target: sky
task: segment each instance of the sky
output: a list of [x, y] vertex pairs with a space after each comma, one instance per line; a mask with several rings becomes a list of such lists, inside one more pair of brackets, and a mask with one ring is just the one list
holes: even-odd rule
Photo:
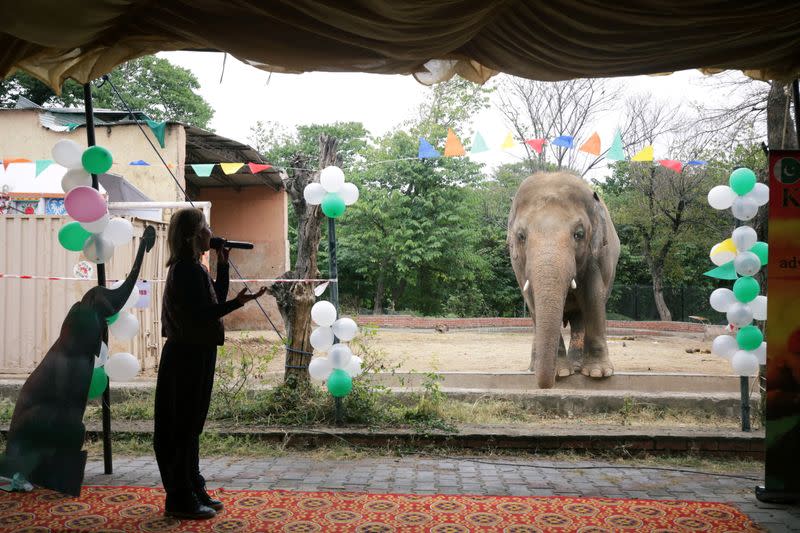
[[[157, 55], [192, 71], [199, 80], [201, 87], [198, 92], [209, 102], [216, 112], [210, 126], [219, 134], [249, 144], [251, 127], [259, 120], [276, 122], [290, 129], [298, 125], [314, 123], [319, 124], [341, 121], [362, 122], [373, 135], [383, 135], [411, 116], [426, 97], [429, 89], [417, 82], [412, 76], [346, 73], [271, 74], [257, 69], [228, 56], [223, 74], [223, 54], [212, 52], [164, 52]], [[625, 95], [648, 91], [654, 98], [685, 106], [691, 102], [712, 103], [728, 97], [713, 87], [713, 80], [693, 69], [664, 76], [639, 76], [616, 79], [624, 85]], [[476, 116], [471, 126], [473, 131], [480, 131], [490, 148], [490, 152], [470, 156], [490, 169], [499, 164], [518, 161], [524, 152], [521, 147], [505, 152], [498, 148], [510, 129], [504, 118], [496, 108], [492, 107]], [[604, 150], [609, 145], [617, 125], [621, 121], [623, 99], [619, 108], [605, 113], [588, 129], [599, 132]], [[666, 148], [656, 144], [656, 159], [669, 159], [670, 154], [663, 152]]]

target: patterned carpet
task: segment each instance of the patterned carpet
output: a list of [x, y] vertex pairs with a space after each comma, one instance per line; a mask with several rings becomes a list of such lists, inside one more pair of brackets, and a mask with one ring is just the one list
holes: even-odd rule
[[553, 532], [681, 531], [726, 532], [761, 531], [749, 518], [733, 507], [722, 503], [664, 500], [634, 500], [597, 498], [371, 494], [363, 493], [275, 491], [213, 491], [225, 504], [225, 510], [214, 519], [205, 521], [180, 521], [163, 517], [164, 492], [160, 489], [137, 487], [91, 487], [84, 487], [81, 497], [77, 499], [42, 490], [26, 493], [0, 493], [0, 531], [19, 532], [89, 531], [96, 532], [149, 532], [162, 531], [185, 532], [235, 532], [282, 531], [296, 533], [353, 531], [367, 533], [414, 532], [456, 533], [477, 531], [510, 533]]

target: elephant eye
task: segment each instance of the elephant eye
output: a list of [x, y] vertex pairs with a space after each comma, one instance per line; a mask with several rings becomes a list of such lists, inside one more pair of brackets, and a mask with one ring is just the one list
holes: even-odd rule
[[517, 232], [517, 239], [522, 242], [526, 240], [526, 236], [525, 232], [520, 230], [520, 231]]
[[575, 231], [573, 235], [574, 239], [579, 241], [585, 238], [585, 233], [584, 229], [580, 228], [576, 230]]

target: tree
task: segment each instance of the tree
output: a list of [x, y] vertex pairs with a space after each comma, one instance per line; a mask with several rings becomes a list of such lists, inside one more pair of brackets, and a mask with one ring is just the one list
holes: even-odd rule
[[[153, 120], [172, 120], [207, 129], [214, 112], [209, 104], [199, 95], [194, 92], [200, 87], [198, 80], [190, 70], [171, 64], [168, 60], [154, 56], [145, 56], [130, 61], [117, 67], [109, 73], [110, 78], [131, 109], [144, 112]], [[24, 96], [38, 105], [72, 107], [83, 107], [83, 86], [72, 80], [67, 80], [61, 88], [61, 94], [57, 95], [46, 85], [29, 74], [21, 71], [0, 82], [0, 107], [14, 107], [19, 96]], [[124, 110], [124, 106], [107, 83], [93, 90], [94, 109], [109, 109]]]
[[[532, 80], [508, 76], [504, 76], [499, 92], [499, 108], [511, 125], [518, 137], [523, 139], [540, 138], [550, 139], [562, 135], [571, 135], [577, 141], [588, 136], [594, 119], [615, 104], [620, 95], [619, 86], [603, 79], [580, 79], [552, 82]], [[577, 150], [547, 144], [539, 155], [530, 146], [525, 145], [529, 173], [546, 168], [549, 162], [554, 162], [556, 169], [569, 168], [583, 175], [602, 161], [602, 156], [592, 156]]]

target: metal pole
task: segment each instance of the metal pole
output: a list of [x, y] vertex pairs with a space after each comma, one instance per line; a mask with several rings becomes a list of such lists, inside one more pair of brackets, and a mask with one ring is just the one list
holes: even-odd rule
[[[336, 310], [338, 318], [339, 312], [338, 283], [338, 275], [336, 251], [335, 219], [328, 216], [328, 236], [329, 258], [329, 275], [332, 280], [330, 286], [331, 300]], [[342, 399], [337, 397], [335, 400], [335, 421], [337, 425], [343, 423], [343, 410]], [[334, 337], [334, 343], [338, 343], [338, 339]]]
[[[110, 381], [103, 393], [101, 402], [102, 412], [103, 447], [104, 465], [104, 470], [105, 474], [111, 474], [113, 470], [111, 439]], [[84, 93], [85, 118], [86, 122], [87, 145], [91, 147], [96, 145], [93, 111], [93, 105], [91, 85], [89, 82], [83, 85]], [[98, 286], [105, 286], [106, 280], [105, 265], [101, 263], [97, 265], [98, 281]], [[99, 182], [97, 174], [92, 174], [92, 187], [99, 191]], [[108, 343], [108, 327], [104, 324], [102, 337], [104, 342]]]
[[795, 79], [792, 84], [792, 88], [794, 104], [795, 126], [797, 134], [798, 145], [800, 146], [800, 80]]
[[741, 413], [742, 431], [747, 432], [751, 431], [750, 418], [749, 388], [748, 376], [740, 376], [741, 404]]

